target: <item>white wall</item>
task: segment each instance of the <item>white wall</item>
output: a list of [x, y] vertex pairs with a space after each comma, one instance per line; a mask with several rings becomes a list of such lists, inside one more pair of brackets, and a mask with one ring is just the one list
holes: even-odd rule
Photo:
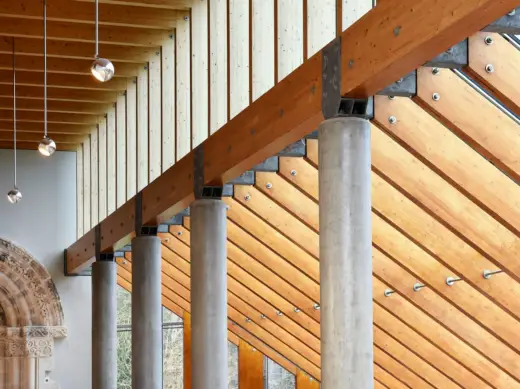
[[6, 194], [13, 186], [13, 173], [12, 150], [0, 150], [0, 237], [10, 240], [26, 250], [42, 263], [52, 276], [61, 298], [65, 319], [69, 332], [68, 338], [56, 341], [54, 360], [55, 366], [50, 376], [64, 389], [91, 389], [91, 277], [64, 277], [63, 257], [65, 249], [75, 241], [76, 235], [76, 152], [56, 152], [51, 158], [44, 158], [36, 151], [18, 151], [18, 186], [23, 196], [22, 201], [14, 206], [7, 201]]

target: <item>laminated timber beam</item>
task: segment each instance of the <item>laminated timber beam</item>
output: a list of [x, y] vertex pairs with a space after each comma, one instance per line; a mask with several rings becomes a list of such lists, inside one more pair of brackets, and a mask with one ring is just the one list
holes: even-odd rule
[[[519, 0], [484, 0], [477, 3], [469, 0], [446, 0], [433, 3], [427, 0], [407, 0], [398, 2], [386, 1], [381, 3], [348, 29], [341, 34], [341, 81], [338, 94], [342, 96], [359, 97], [369, 97], [432, 58], [505, 14], [518, 5]], [[322, 111], [322, 74], [324, 49], [309, 59], [204, 142], [204, 175], [206, 183], [225, 183], [313, 131], [324, 119]], [[194, 155], [192, 151], [143, 190], [143, 218], [146, 223], [159, 223], [170, 218], [189, 205], [193, 198], [193, 176]], [[103, 250], [118, 248], [120, 244], [126, 244], [133, 233], [134, 221], [135, 198], [133, 198], [101, 223]], [[94, 255], [94, 234], [92, 229], [67, 250], [68, 270], [73, 273], [90, 264]]]

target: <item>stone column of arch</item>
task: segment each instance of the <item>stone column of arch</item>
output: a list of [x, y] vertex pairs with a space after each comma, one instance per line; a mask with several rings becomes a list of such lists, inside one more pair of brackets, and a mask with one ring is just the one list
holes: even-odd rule
[[64, 324], [64, 317], [59, 296], [49, 273], [37, 260], [24, 250], [11, 242], [0, 238], [0, 306], [1, 310], [0, 333], [0, 387], [7, 389], [60, 389], [59, 384], [52, 380], [53, 357], [54, 340], [67, 336], [67, 330]]

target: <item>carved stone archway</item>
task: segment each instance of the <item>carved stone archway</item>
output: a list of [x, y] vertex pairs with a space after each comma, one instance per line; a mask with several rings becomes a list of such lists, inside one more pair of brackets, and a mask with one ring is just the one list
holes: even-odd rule
[[64, 317], [59, 296], [49, 273], [38, 261], [24, 250], [11, 242], [0, 238], [0, 387], [7, 389], [56, 389], [60, 387], [49, 377], [53, 366], [53, 357], [54, 339], [65, 337], [67, 332], [64, 322]]

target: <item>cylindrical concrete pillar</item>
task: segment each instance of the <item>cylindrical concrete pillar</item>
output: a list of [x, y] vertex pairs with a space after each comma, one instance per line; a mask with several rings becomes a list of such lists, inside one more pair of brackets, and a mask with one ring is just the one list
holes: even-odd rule
[[208, 200], [204, 199], [193, 202], [190, 209], [191, 219], [191, 293], [192, 365], [192, 379], [193, 389], [228, 389], [227, 301], [227, 255], [226, 204], [220, 200]]
[[160, 238], [153, 236], [140, 236], [132, 239], [132, 379], [132, 389], [162, 389], [163, 385], [162, 342], [162, 312], [161, 243]]
[[117, 275], [117, 266], [115, 262], [111, 261], [97, 261], [92, 266], [92, 387], [98, 389], [116, 389], [117, 385], [117, 306], [116, 297]]
[[319, 128], [319, 173], [320, 265], [321, 309], [321, 345], [322, 389], [373, 389], [373, 325], [372, 292], [371, 172], [370, 141], [370, 124], [367, 120], [356, 118], [336, 118], [325, 121]]

